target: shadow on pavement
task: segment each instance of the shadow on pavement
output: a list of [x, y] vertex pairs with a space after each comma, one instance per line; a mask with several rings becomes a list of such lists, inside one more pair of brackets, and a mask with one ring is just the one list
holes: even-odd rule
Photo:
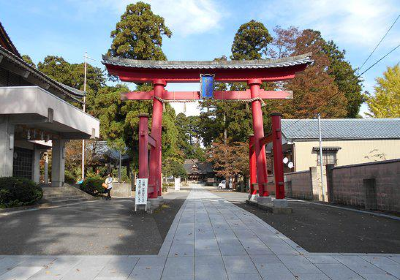
[[157, 254], [170, 227], [177, 213], [187, 196], [187, 192], [168, 194], [164, 196], [166, 204], [160, 211], [152, 214], [134, 212], [134, 199], [114, 199], [110, 201], [103, 200], [84, 202], [80, 204], [51, 209], [43, 209], [32, 211], [26, 211], [5, 216], [0, 216], [0, 255], [130, 255]]

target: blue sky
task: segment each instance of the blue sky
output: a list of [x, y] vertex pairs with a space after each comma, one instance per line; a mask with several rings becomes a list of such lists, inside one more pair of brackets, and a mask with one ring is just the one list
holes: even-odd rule
[[[395, 19], [400, 13], [400, 0], [282, 0], [232, 0], [179, 0], [171, 1], [155, 0], [150, 2], [154, 12], [164, 17], [173, 34], [171, 39], [165, 38], [163, 48], [169, 60], [210, 60], [223, 55], [229, 56], [234, 35], [240, 25], [253, 19], [263, 22], [270, 31], [277, 25], [284, 27], [295, 26], [301, 29], [310, 28], [321, 31], [324, 38], [328, 40], [334, 40], [339, 47], [347, 52], [346, 58], [355, 67], [360, 66], [367, 57]], [[21, 53], [30, 55], [34, 62], [42, 61], [46, 55], [58, 55], [73, 63], [81, 62], [85, 51], [96, 60], [91, 63], [101, 68], [101, 55], [105, 53], [111, 44], [110, 33], [124, 11], [127, 4], [135, 2], [122, 0], [68, 0], [64, 1], [38, 0], [31, 1], [13, 0], [0, 0], [0, 20], [11, 38]], [[381, 76], [387, 66], [392, 66], [400, 62], [400, 48], [364, 75], [364, 89], [372, 92], [376, 77]], [[366, 65], [365, 69], [400, 43], [400, 19]], [[197, 84], [168, 85], [168, 90], [198, 90]], [[188, 114], [198, 113], [194, 104], [188, 106]], [[178, 112], [182, 110], [183, 105], [175, 105]], [[364, 104], [362, 111], [368, 110]]]

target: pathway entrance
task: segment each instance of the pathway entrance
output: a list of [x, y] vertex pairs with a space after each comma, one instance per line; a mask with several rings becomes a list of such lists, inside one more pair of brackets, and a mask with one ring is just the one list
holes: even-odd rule
[[400, 255], [379, 254], [331, 254], [309, 253], [272, 227], [257, 217], [197, 185], [192, 185], [192, 190], [176, 216], [158, 254], [153, 256], [48, 256], [44, 257], [26, 256], [0, 256], [0, 279], [13, 279], [12, 276], [17, 276], [21, 279], [139, 279], [214, 279], [280, 279], [400, 279]]

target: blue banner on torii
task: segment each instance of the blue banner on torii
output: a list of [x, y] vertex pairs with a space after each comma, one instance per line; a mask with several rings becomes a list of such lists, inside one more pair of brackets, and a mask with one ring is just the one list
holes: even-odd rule
[[214, 89], [214, 75], [210, 74], [202, 74], [200, 75], [201, 79], [201, 85], [200, 94], [202, 99], [213, 99], [214, 97], [214, 93], [213, 95]]

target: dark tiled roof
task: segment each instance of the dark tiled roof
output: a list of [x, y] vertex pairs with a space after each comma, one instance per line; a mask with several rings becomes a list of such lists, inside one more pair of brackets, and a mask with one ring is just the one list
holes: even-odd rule
[[[208, 162], [200, 162], [196, 159], [190, 159], [185, 161], [183, 165], [183, 166], [186, 171], [187, 174], [204, 174], [211, 173], [215, 172], [213, 170], [212, 164]], [[194, 168], [192, 167], [196, 166], [196, 168]]]
[[0, 21], [0, 45], [14, 54], [19, 57], [21, 57], [21, 56], [14, 44], [12, 42], [6, 31]]
[[[2, 60], [6, 59], [19, 68], [26, 71], [37, 79], [43, 82], [48, 84], [54, 88], [62, 94], [64, 94], [77, 101], [82, 102], [79, 100], [75, 97], [82, 97], [86, 94], [84, 92], [79, 90], [63, 84], [53, 79], [26, 63], [22, 58], [18, 56], [6, 49], [0, 46], [0, 57], [2, 57]], [[35, 84], [37, 83], [32, 82]]]
[[103, 64], [120, 66], [134, 68], [164, 69], [255, 69], [276, 68], [308, 64], [312, 62], [311, 57], [311, 53], [301, 55], [277, 59], [254, 60], [244, 61], [178, 61], [164, 61], [142, 60], [137, 60], [103, 56]]
[[[400, 118], [394, 118], [390, 119], [321, 119], [321, 133], [323, 139], [347, 139], [351, 140], [364, 139], [400, 139]], [[319, 139], [318, 124], [318, 119], [302, 119], [298, 120], [294, 119], [282, 119], [282, 134], [288, 139]]]
[[[119, 159], [119, 151], [115, 149], [110, 148], [107, 143], [107, 141], [95, 141], [93, 145], [93, 149], [95, 152], [96, 156], [103, 158], [106, 157], [116, 161], [120, 160]], [[123, 153], [121, 156], [121, 160], [123, 161], [128, 160], [131, 158], [128, 154]]]

